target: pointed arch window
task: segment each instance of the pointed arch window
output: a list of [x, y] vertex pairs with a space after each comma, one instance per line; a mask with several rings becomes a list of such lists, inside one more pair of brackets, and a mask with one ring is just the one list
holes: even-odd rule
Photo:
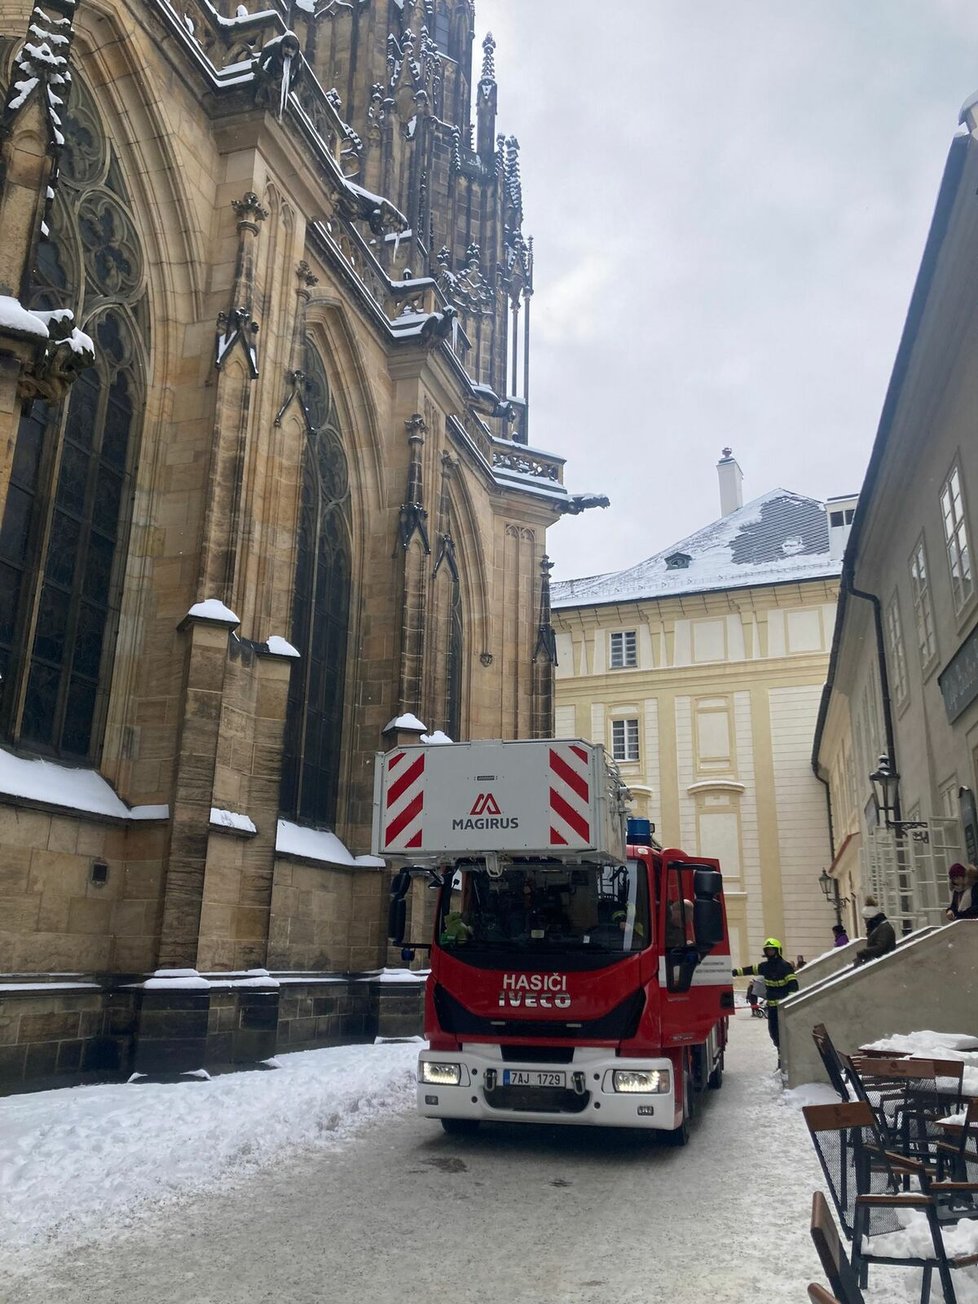
[[344, 699], [350, 615], [351, 563], [348, 466], [325, 369], [316, 349], [307, 341], [305, 363], [306, 383], [305, 410], [307, 433], [304, 455], [291, 640], [302, 656], [293, 666], [288, 705], [281, 799], [284, 815], [311, 824], [335, 826], [342, 752]]
[[8, 739], [42, 751], [86, 760], [98, 760], [120, 612], [142, 404], [139, 376], [145, 371], [141, 350], [148, 340], [142, 252], [118, 166], [90, 93], [79, 78], [72, 87], [57, 196], [50, 217], [50, 236], [39, 249], [29, 306], [47, 309], [70, 306], [96, 346], [96, 364], [75, 380], [67, 400], [57, 407], [37, 398], [22, 411], [0, 531], [0, 722]]

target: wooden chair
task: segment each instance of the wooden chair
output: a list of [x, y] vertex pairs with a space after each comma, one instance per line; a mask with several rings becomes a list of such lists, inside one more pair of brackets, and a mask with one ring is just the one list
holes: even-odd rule
[[[803, 1111], [843, 1231], [852, 1246], [850, 1262], [861, 1290], [867, 1285], [869, 1267], [874, 1263], [921, 1268], [923, 1275], [920, 1304], [928, 1304], [934, 1271], [939, 1277], [946, 1304], [957, 1304], [951, 1270], [978, 1264], [978, 1254], [949, 1257], [945, 1249], [935, 1195], [899, 1190], [900, 1180], [907, 1168], [919, 1173], [922, 1163], [889, 1153], [872, 1107], [864, 1101], [805, 1107]], [[902, 1248], [879, 1239], [904, 1230], [901, 1215], [917, 1211], [925, 1219], [934, 1253], [925, 1256], [900, 1252]]]
[[828, 1205], [821, 1191], [815, 1191], [812, 1196], [811, 1235], [823, 1269], [833, 1292], [833, 1296], [816, 1284], [809, 1285], [809, 1298], [817, 1304], [830, 1304], [834, 1300], [836, 1304], [864, 1304], [864, 1298], [859, 1286], [856, 1274], [846, 1255]]

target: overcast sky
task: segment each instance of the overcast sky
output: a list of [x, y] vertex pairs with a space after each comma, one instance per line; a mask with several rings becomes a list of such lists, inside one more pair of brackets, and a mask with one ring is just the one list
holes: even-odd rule
[[622, 568], [653, 554], [720, 515], [715, 463], [730, 445], [743, 471], [745, 501], [779, 487], [821, 498], [856, 491], [861, 484], [960, 105], [978, 88], [978, 3], [960, 0], [476, 0], [480, 35], [491, 29], [497, 42], [498, 130], [520, 138], [526, 234], [535, 236], [536, 290], [532, 310], [530, 443], [568, 458], [565, 480], [571, 491], [607, 492], [613, 506], [562, 521], [547, 534], [558, 580]]

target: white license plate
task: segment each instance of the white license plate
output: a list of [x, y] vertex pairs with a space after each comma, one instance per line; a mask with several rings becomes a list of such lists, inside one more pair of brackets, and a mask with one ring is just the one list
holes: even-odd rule
[[553, 1071], [503, 1070], [503, 1086], [558, 1088], [565, 1088], [565, 1073]]

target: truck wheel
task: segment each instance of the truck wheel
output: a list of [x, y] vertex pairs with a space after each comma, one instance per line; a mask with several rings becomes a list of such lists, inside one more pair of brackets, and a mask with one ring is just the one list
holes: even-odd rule
[[710, 1089], [718, 1090], [722, 1087], [724, 1068], [724, 1053], [721, 1052], [716, 1064], [708, 1079], [708, 1085]]
[[480, 1121], [476, 1119], [454, 1118], [441, 1118], [441, 1125], [446, 1134], [460, 1136], [474, 1135], [478, 1130]]

